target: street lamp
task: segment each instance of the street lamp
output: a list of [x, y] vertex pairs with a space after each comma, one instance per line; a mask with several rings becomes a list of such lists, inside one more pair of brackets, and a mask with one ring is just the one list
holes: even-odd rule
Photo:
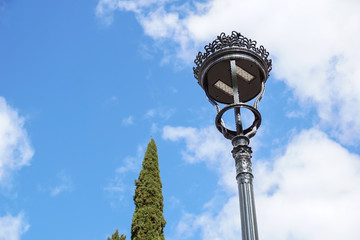
[[[257, 106], [264, 93], [266, 81], [272, 68], [272, 62], [268, 58], [269, 54], [263, 46], [256, 47], [256, 41], [247, 38], [234, 30], [230, 36], [221, 33], [215, 40], [204, 47], [205, 53], [199, 52], [194, 61], [196, 65], [193, 69], [195, 77], [200, 85], [204, 90], [209, 101], [216, 107], [217, 113], [215, 120], [215, 124], [218, 130], [228, 139], [232, 141], [233, 148], [232, 153], [235, 160], [236, 172], [239, 194], [242, 235], [242, 240], [257, 240], [258, 236], [253, 187], [252, 181], [253, 177], [251, 165], [251, 148], [248, 146], [251, 138], [255, 135], [261, 123], [261, 116]], [[235, 122], [236, 130], [232, 130], [227, 128], [222, 118], [225, 112], [234, 108]], [[250, 110], [254, 116], [254, 120], [252, 124], [244, 129], [240, 110], [241, 108]], [[225, 105], [221, 110], [219, 103]], [[252, 105], [250, 104], [253, 99]]]

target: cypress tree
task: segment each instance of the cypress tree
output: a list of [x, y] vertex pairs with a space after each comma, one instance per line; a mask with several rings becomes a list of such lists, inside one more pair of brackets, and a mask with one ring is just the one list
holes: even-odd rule
[[108, 236], [107, 240], [126, 240], [126, 236], [123, 235], [123, 233], [120, 237], [118, 232], [117, 228], [114, 234], [113, 233], [111, 238], [109, 237]]
[[133, 216], [131, 230], [131, 240], [165, 240], [163, 230], [165, 226], [166, 222], [163, 215], [163, 206], [162, 183], [161, 183], [157, 149], [155, 141], [152, 138], [148, 145], [142, 165], [142, 169], [140, 172], [138, 180], [135, 180], [135, 184], [136, 188], [134, 197], [135, 209]]

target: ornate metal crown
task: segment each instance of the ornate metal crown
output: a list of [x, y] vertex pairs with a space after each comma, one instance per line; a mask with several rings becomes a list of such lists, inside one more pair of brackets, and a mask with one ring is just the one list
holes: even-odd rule
[[266, 58], [270, 55], [262, 45], [258, 48], [256, 45], [257, 41], [249, 39], [245, 37], [236, 31], [232, 31], [231, 36], [226, 35], [223, 31], [215, 40], [204, 47], [205, 53], [199, 52], [194, 61], [196, 65], [193, 69], [194, 77], [199, 81], [199, 75], [200, 69], [204, 61], [212, 54], [224, 48], [237, 47], [243, 48], [251, 51], [255, 53], [261, 57], [268, 68], [268, 72], [270, 72], [272, 68], [272, 60]]

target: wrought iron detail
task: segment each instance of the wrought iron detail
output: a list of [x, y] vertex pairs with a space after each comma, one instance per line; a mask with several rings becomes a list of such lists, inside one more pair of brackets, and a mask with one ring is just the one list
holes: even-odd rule
[[270, 72], [272, 68], [272, 60], [268, 59], [269, 53], [262, 45], [260, 47], [256, 47], [257, 42], [254, 40], [252, 40], [235, 31], [232, 31], [231, 35], [226, 35], [223, 31], [215, 40], [204, 47], [205, 52], [199, 52], [196, 57], [194, 61], [196, 65], [193, 69], [194, 77], [199, 81], [199, 77], [200, 69], [204, 61], [211, 55], [221, 49], [234, 47], [238, 47], [246, 49], [255, 53], [261, 57], [268, 68], [268, 72]]
[[[250, 174], [252, 179], [252, 170], [251, 155], [252, 151], [250, 146], [244, 145], [238, 145], [233, 147], [232, 153], [235, 160], [236, 170], [236, 178], [238, 179], [240, 177], [245, 179], [242, 180], [244, 180], [248, 179], [247, 175]], [[243, 174], [245, 175], [243, 176], [239, 176]]]

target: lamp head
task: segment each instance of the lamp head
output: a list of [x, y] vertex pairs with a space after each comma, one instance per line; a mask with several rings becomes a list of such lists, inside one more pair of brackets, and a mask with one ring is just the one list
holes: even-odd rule
[[239, 33], [233, 31], [229, 37], [223, 33], [215, 40], [204, 47], [205, 53], [199, 52], [194, 62], [197, 66], [193, 68], [195, 78], [197, 79], [199, 84], [205, 91], [208, 97], [212, 100], [219, 103], [228, 104], [234, 103], [234, 97], [232, 75], [230, 64], [230, 60], [235, 60], [236, 66], [236, 74], [238, 93], [240, 102], [247, 102], [255, 98], [261, 92], [263, 85], [269, 76], [272, 64], [267, 58], [269, 54], [263, 46], [256, 48], [256, 42], [243, 36]]

